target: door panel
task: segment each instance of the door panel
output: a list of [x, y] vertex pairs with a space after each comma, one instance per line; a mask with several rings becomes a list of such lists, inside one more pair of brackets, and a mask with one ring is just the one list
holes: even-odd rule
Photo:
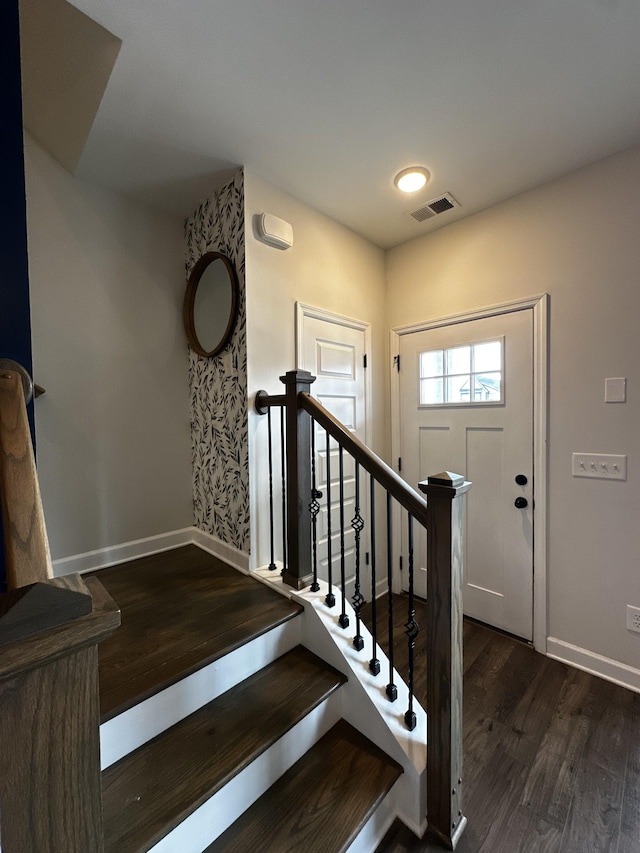
[[[364, 357], [365, 353], [365, 325], [326, 314], [321, 318], [299, 312], [299, 367], [308, 370], [317, 377], [310, 390], [321, 404], [364, 442], [366, 435], [366, 413]], [[341, 567], [341, 546], [344, 546], [345, 572], [348, 596], [352, 595], [355, 576], [355, 537], [351, 522], [355, 514], [355, 462], [348, 454], [343, 454], [343, 501], [344, 533], [343, 544], [340, 535], [340, 498], [339, 453], [336, 442], [330, 441], [331, 499], [330, 504], [332, 581], [339, 584]], [[326, 435], [323, 429], [315, 426], [317, 487], [322, 493], [317, 529], [318, 573], [321, 579], [328, 580], [329, 533], [327, 495], [327, 462]]]
[[[533, 626], [533, 312], [529, 309], [404, 335], [401, 339], [400, 407], [402, 475], [413, 486], [430, 475], [447, 470], [463, 475], [474, 484], [466, 497], [464, 605], [465, 614], [530, 640]], [[420, 354], [428, 352], [442, 355], [423, 357], [423, 364], [450, 363], [453, 372], [469, 371], [469, 381], [442, 379], [442, 384], [456, 385], [456, 403], [421, 404]], [[502, 372], [478, 371], [475, 375], [472, 356], [469, 368], [458, 368], [460, 348], [468, 345], [481, 359], [483, 350], [479, 343], [502, 340]], [[418, 594], [426, 595], [426, 549], [424, 536], [414, 552], [414, 565], [423, 571], [417, 573]], [[437, 399], [433, 387], [441, 380], [429, 379], [425, 399]], [[523, 487], [515, 484], [515, 475], [525, 473], [529, 483]], [[516, 497], [526, 497], [529, 503], [524, 509], [513, 506]], [[502, 390], [502, 400], [494, 401], [498, 385]], [[468, 404], [472, 395], [480, 399], [477, 405]]]

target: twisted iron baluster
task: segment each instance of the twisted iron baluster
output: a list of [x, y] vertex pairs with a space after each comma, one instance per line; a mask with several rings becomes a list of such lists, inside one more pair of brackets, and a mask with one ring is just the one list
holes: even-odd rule
[[320, 509], [320, 505], [318, 499], [322, 497], [322, 492], [317, 490], [316, 475], [315, 433], [315, 424], [312, 422], [311, 443], [312, 498], [309, 506], [309, 510], [311, 515], [312, 533], [312, 550], [313, 572], [313, 580], [310, 591], [317, 592], [320, 588], [318, 581], [317, 564], [317, 517]]
[[397, 688], [394, 682], [394, 659], [393, 636], [394, 632], [393, 617], [393, 569], [392, 565], [393, 551], [393, 543], [391, 494], [387, 491], [387, 575], [388, 597], [388, 649], [389, 671], [389, 682], [386, 687], [386, 694], [390, 701], [395, 701], [397, 697]]
[[354, 517], [351, 522], [355, 537], [355, 577], [354, 594], [352, 598], [352, 602], [356, 618], [356, 634], [353, 639], [353, 645], [355, 649], [359, 651], [363, 649], [364, 645], [364, 640], [360, 633], [360, 616], [362, 605], [366, 602], [360, 591], [360, 541], [361, 533], [364, 527], [364, 521], [360, 514], [360, 465], [356, 460], [355, 465], [355, 512]]
[[349, 619], [346, 613], [346, 578], [345, 555], [344, 514], [344, 474], [343, 447], [339, 445], [339, 507], [340, 529], [340, 563], [341, 593], [341, 613], [338, 621], [340, 626], [345, 629], [349, 624]]
[[269, 481], [269, 507], [270, 511], [269, 516], [270, 542], [270, 562], [268, 569], [273, 571], [277, 568], [275, 563], [274, 554], [274, 507], [273, 484], [272, 423], [271, 425], [271, 408], [267, 408], [267, 415], [268, 437], [268, 459]]
[[282, 487], [282, 511], [283, 565], [281, 574], [284, 575], [287, 564], [287, 540], [286, 495], [286, 450], [285, 427], [285, 409], [283, 405], [281, 409], [281, 465]]
[[408, 709], [404, 716], [405, 724], [410, 731], [416, 727], [416, 715], [413, 709], [414, 695], [414, 656], [415, 642], [419, 632], [419, 626], [415, 619], [414, 594], [414, 562], [413, 539], [413, 517], [409, 513], [408, 518], [408, 577], [409, 585], [408, 608], [408, 618], [405, 624], [408, 646], [409, 686], [409, 700]]
[[[380, 660], [376, 657], [377, 647], [377, 611], [376, 588], [376, 555], [375, 532], [375, 525], [373, 522], [370, 526], [371, 568], [372, 621], [372, 657], [369, 663], [369, 668], [372, 674], [377, 676], [380, 671]], [[371, 519], [375, 519], [375, 480], [372, 474], [370, 476], [370, 515]]]
[[328, 607], [333, 607], [335, 604], [335, 596], [332, 590], [332, 557], [331, 526], [331, 474], [330, 451], [330, 436], [328, 432], [326, 434], [326, 476], [327, 480], [326, 484], [327, 498], [326, 506], [327, 514], [327, 555], [328, 577], [328, 592], [325, 598], [325, 602]]

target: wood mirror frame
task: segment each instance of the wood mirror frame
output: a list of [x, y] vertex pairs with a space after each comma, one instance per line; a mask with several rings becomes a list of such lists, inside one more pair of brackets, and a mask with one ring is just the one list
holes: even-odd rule
[[[185, 330], [189, 344], [195, 352], [204, 357], [212, 357], [218, 354], [227, 344], [234, 330], [238, 318], [239, 285], [235, 269], [229, 258], [219, 252], [211, 251], [204, 254], [193, 267], [188, 280], [184, 300], [183, 313]], [[196, 298], [199, 286], [206, 271], [215, 263], [222, 264], [228, 277], [229, 291], [229, 304], [223, 307], [224, 315], [213, 319], [217, 326], [214, 332], [215, 343], [212, 348], [208, 349], [203, 341], [201, 341], [197, 331], [197, 320], [200, 327], [204, 318], [196, 318]], [[220, 283], [226, 284], [227, 279]]]

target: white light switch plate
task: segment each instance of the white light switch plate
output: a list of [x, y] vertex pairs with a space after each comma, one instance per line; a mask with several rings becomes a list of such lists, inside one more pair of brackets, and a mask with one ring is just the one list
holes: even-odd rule
[[580, 477], [621, 480], [626, 480], [626, 469], [627, 459], [626, 455], [579, 453], [572, 453], [572, 473], [574, 477]]

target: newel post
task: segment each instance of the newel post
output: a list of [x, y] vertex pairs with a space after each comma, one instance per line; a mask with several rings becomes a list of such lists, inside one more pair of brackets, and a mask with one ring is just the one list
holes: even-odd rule
[[287, 540], [288, 562], [283, 574], [284, 582], [297, 589], [301, 589], [311, 584], [313, 580], [311, 546], [311, 516], [309, 510], [312, 489], [310, 452], [312, 427], [310, 415], [299, 406], [298, 395], [302, 392], [309, 393], [310, 387], [316, 377], [306, 370], [289, 371], [279, 379], [285, 384], [286, 432], [287, 520]]
[[464, 829], [466, 819], [463, 814], [462, 793], [463, 776], [462, 771], [462, 633], [463, 523], [464, 495], [472, 485], [462, 477], [447, 471], [430, 477], [418, 485], [427, 497], [427, 731], [427, 820], [429, 830], [453, 850]]

